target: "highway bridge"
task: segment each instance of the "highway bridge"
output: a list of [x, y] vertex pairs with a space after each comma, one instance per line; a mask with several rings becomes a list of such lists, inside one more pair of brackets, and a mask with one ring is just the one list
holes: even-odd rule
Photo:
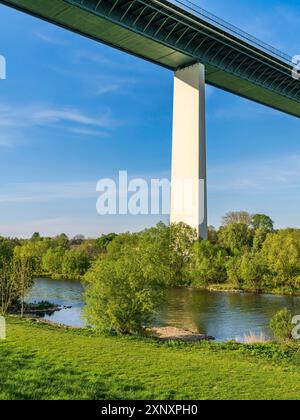
[[[292, 77], [294, 65], [292, 58], [202, 9], [186, 0], [5, 0], [0, 3], [30, 14], [77, 33], [170, 69], [174, 72], [174, 111], [173, 136], [172, 179], [204, 180], [194, 197], [196, 205], [189, 214], [184, 210], [178, 213], [171, 206], [171, 221], [185, 221], [198, 229], [200, 236], [207, 237], [205, 113], [205, 83], [214, 86], [296, 117], [300, 117], [300, 82]], [[180, 201], [178, 194], [174, 189], [172, 193], [172, 203]]]

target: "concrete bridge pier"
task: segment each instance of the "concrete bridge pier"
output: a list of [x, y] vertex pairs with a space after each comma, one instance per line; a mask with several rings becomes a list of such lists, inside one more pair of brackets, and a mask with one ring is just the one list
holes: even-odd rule
[[198, 63], [189, 67], [176, 71], [174, 78], [173, 130], [172, 159], [171, 198], [171, 223], [183, 222], [195, 228], [202, 239], [207, 239], [208, 235], [207, 220], [207, 181], [206, 158], [205, 83], [205, 65]]

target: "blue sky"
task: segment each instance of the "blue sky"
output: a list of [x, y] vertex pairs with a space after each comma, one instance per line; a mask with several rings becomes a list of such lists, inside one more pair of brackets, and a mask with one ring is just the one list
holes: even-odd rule
[[[138, 230], [155, 223], [161, 217], [99, 216], [96, 212], [96, 181], [104, 177], [116, 177], [119, 170], [128, 170], [131, 177], [169, 177], [171, 160], [172, 106], [172, 72], [4, 7], [0, 5], [0, 53], [7, 59], [7, 80], [0, 82], [0, 234], [28, 237], [36, 230], [47, 236], [65, 232], [71, 236], [80, 233], [93, 237], [112, 231]], [[300, 226], [300, 120], [212, 88], [207, 88], [207, 126], [209, 205], [209, 223], [218, 226], [222, 215], [228, 211], [244, 209], [253, 212], [263, 212], [272, 216], [278, 227]], [[291, 55], [300, 54], [299, 35], [300, 1], [220, 0], [195, 1], [197, 4]]]

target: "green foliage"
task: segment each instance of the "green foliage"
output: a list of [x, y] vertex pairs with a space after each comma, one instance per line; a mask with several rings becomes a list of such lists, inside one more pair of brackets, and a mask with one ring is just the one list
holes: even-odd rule
[[262, 280], [265, 272], [265, 268], [262, 262], [259, 254], [249, 252], [240, 257], [240, 263], [238, 269], [238, 275], [242, 282], [245, 289], [253, 291], [260, 291], [262, 288]]
[[242, 345], [240, 348], [240, 352], [243, 354], [263, 358], [274, 361], [287, 361], [293, 358], [295, 352], [291, 348], [273, 343], [266, 343], [264, 344], [260, 344]]
[[273, 318], [270, 323], [270, 327], [276, 340], [277, 341], [281, 343], [292, 339], [293, 324], [292, 321], [293, 317], [291, 312], [287, 309], [285, 308], [277, 313]]
[[268, 270], [266, 274], [271, 285], [276, 288], [286, 286], [290, 287], [292, 290], [299, 288], [300, 284], [300, 235], [298, 231], [283, 230], [276, 233], [268, 235], [262, 247], [261, 255], [265, 263]]
[[151, 243], [147, 244], [142, 240], [136, 247], [124, 246], [117, 259], [111, 255], [103, 256], [98, 259], [85, 277], [86, 285], [85, 296], [86, 306], [85, 311], [88, 322], [100, 331], [113, 332], [120, 334], [131, 334], [139, 332], [154, 314], [163, 297], [162, 280], [166, 274], [158, 253]]
[[99, 252], [105, 253], [107, 250], [108, 245], [119, 235], [112, 233], [107, 235], [102, 235], [101, 237], [96, 240], [96, 244], [99, 250]]
[[233, 223], [221, 228], [219, 232], [219, 236], [220, 244], [226, 249], [233, 255], [239, 255], [250, 250], [253, 242], [253, 235], [251, 231], [246, 224], [242, 223]]
[[263, 214], [257, 214], [253, 216], [251, 223], [252, 226], [255, 231], [259, 229], [262, 229], [268, 232], [270, 232], [274, 231], [274, 223], [272, 219], [268, 216]]
[[225, 262], [226, 260], [226, 253], [224, 250], [217, 246], [212, 245], [209, 241], [200, 241], [193, 244], [189, 263], [186, 270], [186, 275], [194, 286], [207, 285], [214, 283], [225, 283], [227, 278]]
[[6, 261], [10, 261], [12, 258], [14, 253], [14, 249], [17, 245], [17, 241], [16, 240], [8, 239], [1, 237], [0, 238], [0, 270], [1, 268], [1, 264]]
[[64, 253], [62, 261], [62, 274], [64, 278], [71, 279], [79, 279], [86, 273], [92, 263], [88, 254], [85, 250], [78, 248], [74, 248]]
[[63, 263], [65, 252], [66, 251], [62, 248], [49, 248], [42, 258], [42, 267], [43, 271], [52, 275], [57, 276], [62, 275], [63, 271]]
[[14, 250], [14, 256], [20, 259], [30, 260], [33, 266], [33, 270], [36, 275], [40, 274], [42, 271], [42, 260], [43, 256], [47, 251], [51, 245], [49, 240], [45, 239], [35, 239], [26, 242], [21, 246], [17, 246]]
[[228, 288], [236, 288], [253, 291], [292, 293], [300, 291], [300, 230], [290, 229], [274, 231], [273, 222], [269, 216], [262, 214], [253, 215], [243, 212], [229, 212], [224, 218], [221, 229], [209, 228], [208, 241], [198, 241], [195, 230], [183, 223], [168, 225], [160, 223], [155, 227], [139, 233], [112, 234], [104, 235], [97, 239], [85, 239], [82, 235], [78, 235], [71, 240], [64, 234], [51, 238], [43, 238], [36, 232], [30, 240], [13, 240], [0, 237], [0, 271], [3, 261], [9, 261], [13, 256], [30, 259], [33, 263], [34, 275], [39, 277], [45, 275], [56, 278], [81, 279], [97, 259], [109, 258], [117, 261], [133, 250], [144, 248], [146, 266], [151, 258], [150, 251], [159, 256], [156, 265], [165, 272], [161, 280], [165, 286], [208, 286]]
[[4, 259], [0, 260], [1, 267], [0, 274], [0, 314], [5, 315], [10, 310], [12, 306], [18, 304], [21, 309], [21, 316], [23, 316], [24, 308], [24, 302], [26, 295], [33, 284], [33, 265], [34, 261], [31, 257], [15, 255], [10, 259]]

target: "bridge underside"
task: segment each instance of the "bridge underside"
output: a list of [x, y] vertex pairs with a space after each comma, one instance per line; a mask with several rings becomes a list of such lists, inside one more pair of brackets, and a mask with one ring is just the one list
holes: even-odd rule
[[0, 0], [0, 3], [13, 7], [93, 39], [135, 55], [175, 71], [198, 62], [205, 64], [206, 83], [295, 116], [300, 117], [300, 82], [292, 78], [292, 65], [232, 35], [177, 7], [165, 0], [47, 0]]

